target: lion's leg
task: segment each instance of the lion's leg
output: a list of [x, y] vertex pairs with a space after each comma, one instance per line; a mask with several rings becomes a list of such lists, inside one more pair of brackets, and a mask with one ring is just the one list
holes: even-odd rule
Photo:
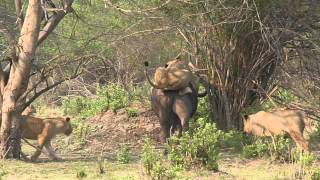
[[38, 145], [36, 150], [34, 154], [32, 155], [31, 160], [32, 161], [36, 161], [40, 155], [42, 151], [43, 147], [45, 144], [46, 138], [42, 136], [39, 136], [38, 139]]
[[52, 126], [50, 124], [46, 124], [41, 133], [41, 134], [38, 135], [38, 146], [35, 152], [31, 158], [32, 161], [36, 161], [40, 155], [42, 151], [43, 147], [47, 142], [49, 139], [50, 141], [50, 137]]
[[51, 145], [51, 141], [48, 141], [45, 145], [46, 151], [48, 152], [51, 159], [56, 160], [60, 159], [60, 157], [56, 155], [56, 154], [53, 149]]
[[307, 141], [304, 138], [301, 133], [293, 132], [295, 131], [290, 131], [289, 133], [291, 137], [295, 142], [298, 146], [299, 146], [306, 152], [310, 152], [309, 150], [309, 146]]

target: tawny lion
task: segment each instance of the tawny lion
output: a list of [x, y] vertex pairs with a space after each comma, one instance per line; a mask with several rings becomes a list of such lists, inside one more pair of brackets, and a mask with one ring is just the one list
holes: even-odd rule
[[30, 161], [36, 161], [41, 153], [43, 147], [45, 147], [51, 159], [55, 160], [60, 159], [55, 153], [51, 145], [51, 141], [57, 134], [61, 134], [70, 135], [72, 132], [72, 128], [70, 123], [70, 119], [69, 117], [63, 118], [48, 118], [42, 119], [30, 116], [22, 116], [21, 124], [20, 127], [22, 135], [22, 137], [27, 139], [36, 140], [38, 141], [38, 148], [32, 156]]
[[292, 139], [294, 140], [296, 144], [302, 148], [305, 152], [309, 152], [309, 146], [307, 141], [303, 138], [303, 133], [305, 126], [304, 120], [303, 116], [304, 116], [302, 112], [294, 110], [276, 110], [278, 111], [271, 112], [259, 111], [258, 113], [247, 116], [246, 114], [244, 117], [244, 132], [252, 134], [258, 136], [270, 136], [285, 133], [289, 134]]
[[[189, 70], [187, 66], [182, 60], [178, 59], [174, 59], [166, 63], [164, 67], [161, 67], [157, 68], [154, 77], [154, 81], [156, 82], [152, 82], [152, 81], [148, 75], [146, 75], [149, 82], [153, 87], [157, 89], [172, 90], [180, 90], [185, 88], [189, 86], [193, 79], [193, 75], [191, 71]], [[145, 66], [148, 66], [148, 62], [145, 62]]]

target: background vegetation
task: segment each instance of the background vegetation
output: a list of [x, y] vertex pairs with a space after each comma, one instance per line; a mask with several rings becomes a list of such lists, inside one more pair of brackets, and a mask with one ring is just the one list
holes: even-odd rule
[[[238, 171], [222, 173], [226, 168], [223, 160], [230, 156], [252, 162], [259, 161], [276, 162], [278, 166], [291, 167], [291, 171], [272, 175], [274, 179], [283, 177], [296, 178], [319, 179], [318, 154], [301, 155], [290, 139], [279, 136], [274, 139], [246, 137], [242, 134], [241, 114], [250, 114], [262, 110], [286, 107], [304, 110], [310, 119], [319, 120], [320, 96], [319, 28], [320, 4], [315, 1], [303, 0], [299, 1], [285, 0], [281, 1], [247, 0], [202, 1], [194, 0], [136, 0], [132, 1], [116, 0], [78, 0], [72, 4], [73, 11], [65, 17], [50, 36], [38, 47], [32, 66], [29, 86], [39, 83], [37, 87], [42, 88], [71, 76], [78, 68], [82, 71], [71, 80], [51, 89], [33, 102], [38, 116], [68, 115], [73, 117], [74, 135], [69, 139], [59, 138], [55, 142], [61, 154], [88, 154], [87, 147], [93, 144], [94, 138], [99, 139], [99, 133], [105, 127], [95, 126], [93, 119], [107, 112], [111, 112], [120, 117], [122, 112], [128, 116], [124, 121], [132, 121], [150, 109], [149, 95], [150, 87], [145, 81], [143, 73], [143, 61], [149, 61], [153, 69], [181, 53], [182, 59], [192, 62], [198, 69], [198, 74], [204, 78], [203, 86], [208, 92], [208, 97], [200, 99], [197, 113], [190, 123], [190, 129], [179, 138], [175, 135], [163, 147], [154, 139], [146, 138], [138, 150], [129, 143], [119, 144], [114, 137], [102, 137], [101, 145], [105, 141], [112, 140], [117, 144], [114, 155], [106, 156], [111, 150], [103, 145], [92, 154], [94, 160], [89, 162], [90, 168], [86, 170], [84, 161], [72, 161], [72, 178], [92, 178], [137, 179], [148, 176], [158, 179], [209, 177], [212, 172], [221, 172], [221, 176], [231, 177], [239, 175]], [[2, 0], [0, 4], [0, 20], [10, 19], [8, 26], [13, 26], [14, 31], [18, 36], [18, 28], [13, 24], [16, 19], [13, 0]], [[0, 57], [2, 66], [8, 64], [6, 58], [11, 51], [4, 37], [0, 34]], [[316, 121], [309, 121], [313, 131], [308, 136], [314, 149], [320, 136], [320, 129]], [[0, 176], [11, 177], [13, 166], [27, 166], [11, 160], [8, 166], [1, 167]], [[122, 177], [115, 175], [128, 167], [139, 172]], [[204, 174], [191, 174], [201, 169]]]

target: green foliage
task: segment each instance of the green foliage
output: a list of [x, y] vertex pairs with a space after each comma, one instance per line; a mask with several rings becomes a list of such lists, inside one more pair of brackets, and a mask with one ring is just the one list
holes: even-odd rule
[[218, 165], [217, 161], [219, 156], [220, 145], [220, 141], [223, 136], [223, 132], [217, 129], [214, 124], [208, 123], [207, 119], [200, 118], [192, 125], [195, 127], [191, 127], [191, 131], [183, 133], [181, 137], [173, 136], [169, 139], [168, 150], [168, 157], [171, 162], [175, 167], [180, 168], [190, 168], [195, 165], [203, 165], [209, 169], [214, 170], [218, 170]]
[[249, 137], [245, 137], [243, 133], [243, 132], [232, 130], [224, 134], [223, 139], [222, 138], [221, 145], [222, 147], [226, 147], [233, 148], [237, 151], [238, 151], [242, 150], [245, 144], [249, 144], [252, 143], [253, 139], [254, 138]]
[[4, 164], [1, 164], [0, 169], [0, 180], [1, 180], [3, 179], [3, 175], [4, 176], [9, 173], [5, 170]]
[[293, 142], [291, 138], [286, 138], [285, 136], [281, 135], [277, 135], [272, 138], [270, 137], [260, 137], [251, 143], [245, 145], [242, 152], [242, 155], [247, 158], [266, 157], [271, 157], [275, 160], [280, 160], [278, 161], [284, 162], [291, 161], [293, 157], [293, 153], [296, 149], [292, 149], [293, 143]]
[[314, 170], [311, 176], [311, 180], [320, 180], [320, 168], [318, 168]]
[[194, 117], [194, 119], [203, 118], [209, 118], [208, 108], [209, 110], [208, 103], [209, 105], [208, 100], [208, 96], [206, 96], [202, 98], [198, 98], [198, 105], [196, 113]]
[[76, 177], [79, 179], [83, 179], [83, 178], [87, 177], [87, 175], [85, 171], [83, 170], [79, 170], [81, 171], [77, 171]]
[[127, 106], [126, 111], [129, 117], [137, 117], [139, 114], [137, 109], [128, 107]]
[[151, 176], [153, 180], [154, 179], [160, 180], [161, 179], [172, 179], [177, 176], [176, 175], [177, 169], [174, 168], [170, 166], [170, 164], [165, 163], [164, 157], [163, 156], [161, 152], [158, 152], [152, 144], [150, 139], [146, 139], [143, 147], [141, 159], [142, 162], [147, 175]]
[[123, 144], [117, 154], [117, 162], [121, 164], [125, 164], [129, 163], [132, 159], [132, 157], [129, 146], [126, 144], [124, 144], [124, 146]]
[[73, 131], [73, 135], [78, 143], [79, 143], [80, 146], [84, 146], [87, 143], [86, 140], [87, 135], [89, 134], [91, 129], [89, 124], [81, 122], [82, 123], [78, 123], [75, 127]]
[[247, 158], [263, 157], [263, 156], [267, 155], [268, 151], [268, 146], [261, 137], [252, 144], [245, 145], [243, 148], [242, 155]]
[[305, 167], [310, 167], [316, 160], [316, 158], [314, 154], [310, 153], [304, 153], [304, 154], [300, 151], [296, 149], [295, 149], [291, 151], [291, 161], [295, 163], [297, 163], [302, 166]]
[[63, 102], [64, 113], [74, 115], [80, 115], [80, 116], [85, 118], [93, 116], [100, 112], [105, 111], [109, 109], [115, 110], [126, 107], [128, 104], [128, 97], [127, 93], [124, 88], [123, 89], [120, 85], [114, 84], [109, 84], [108, 86], [102, 87], [98, 86], [96, 90], [96, 96], [93, 98], [87, 98], [78, 96], [69, 98], [70, 99], [65, 99]]

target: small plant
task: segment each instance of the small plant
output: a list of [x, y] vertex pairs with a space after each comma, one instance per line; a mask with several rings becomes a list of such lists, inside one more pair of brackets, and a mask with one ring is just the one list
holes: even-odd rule
[[3, 163], [2, 165], [1, 163], [0, 168], [0, 180], [2, 180], [5, 175], [9, 173], [5, 170]]
[[243, 133], [238, 131], [232, 130], [223, 135], [223, 138], [221, 142], [221, 146], [224, 147], [234, 148], [237, 151], [239, 151], [243, 149], [244, 145], [248, 144], [252, 144], [253, 138], [249, 137], [245, 137]]
[[98, 168], [98, 173], [100, 174], [104, 174], [105, 173], [104, 160], [102, 156], [102, 151], [101, 154], [98, 158], [97, 160]]
[[303, 154], [300, 150], [294, 149], [291, 154], [292, 158], [292, 162], [297, 163], [302, 166], [306, 167], [310, 167], [316, 160], [316, 156], [315, 158], [314, 154], [310, 153], [305, 153]]
[[318, 168], [314, 170], [311, 175], [311, 180], [320, 180], [320, 168]]
[[128, 107], [127, 106], [126, 111], [129, 117], [137, 117], [138, 115], [139, 114], [137, 109]]
[[154, 179], [158, 180], [165, 179], [172, 179], [175, 177], [178, 170], [170, 165], [171, 164], [166, 163], [164, 158], [161, 152], [157, 152], [155, 148], [152, 144], [150, 140], [151, 139], [146, 139], [144, 143], [142, 154], [142, 162], [147, 175], [151, 176], [153, 180]]
[[129, 163], [131, 160], [132, 159], [130, 149], [127, 144], [123, 145], [122, 145], [118, 153], [117, 154], [117, 159], [118, 163], [125, 164]]
[[267, 155], [268, 155], [268, 150], [269, 152], [268, 146], [269, 145], [265, 144], [265, 143], [264, 139], [260, 138], [251, 144], [246, 145], [243, 147], [242, 154], [245, 158], [250, 158], [263, 157]]
[[96, 96], [90, 97], [85, 97], [79, 96], [67, 98], [63, 100], [63, 105], [64, 113], [69, 114], [76, 115], [80, 115], [80, 116], [85, 118], [93, 116], [100, 112], [106, 111], [106, 110], [110, 109], [115, 110], [126, 107], [128, 104], [128, 95], [124, 88], [119, 85], [115, 84], [109, 84], [108, 86], [104, 86], [102, 87], [98, 86], [96, 89]]
[[254, 141], [244, 146], [242, 153], [243, 156], [247, 158], [255, 158], [260, 157], [258, 158], [265, 157], [272, 157], [273, 160], [278, 160], [282, 162], [286, 162], [291, 160], [292, 158], [292, 154], [293, 148], [292, 150], [293, 143], [291, 139], [290, 138], [286, 138], [282, 135], [276, 135], [278, 136], [268, 137], [260, 137], [258, 138]]
[[176, 136], [172, 136], [169, 140], [168, 149], [168, 157], [172, 164], [177, 168], [184, 168], [188, 169], [195, 165], [203, 165], [209, 169], [214, 170], [218, 170], [218, 165], [217, 161], [219, 156], [220, 142], [223, 136], [223, 132], [217, 129], [214, 124], [207, 122], [207, 119], [199, 118], [193, 126], [195, 126], [192, 130], [188, 132], [184, 132], [180, 138]]
[[81, 171], [77, 171], [76, 177], [79, 179], [85, 179], [83, 178], [87, 177], [87, 175], [84, 170], [79, 170]]
[[159, 157], [157, 151], [156, 153], [155, 148], [152, 144], [150, 139], [146, 139], [143, 146], [142, 155], [142, 162], [144, 167], [146, 171], [146, 174], [151, 175], [151, 171], [153, 170], [154, 166], [154, 165], [158, 160], [159, 162]]
[[80, 124], [79, 122], [75, 128], [74, 129], [74, 133], [73, 131], [74, 137], [75, 137], [77, 142], [78, 142], [80, 146], [84, 146], [87, 143], [86, 138], [90, 131], [90, 129], [91, 129], [89, 124], [84, 123], [80, 122]]

